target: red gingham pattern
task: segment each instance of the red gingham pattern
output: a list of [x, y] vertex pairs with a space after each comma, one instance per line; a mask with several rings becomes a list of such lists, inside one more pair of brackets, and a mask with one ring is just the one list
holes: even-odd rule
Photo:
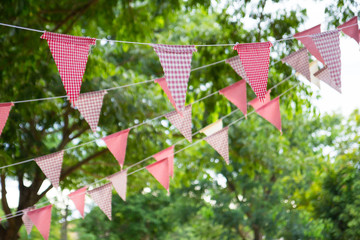
[[175, 126], [186, 139], [190, 142], [192, 142], [192, 129], [191, 131], [192, 123], [191, 119], [192, 111], [192, 105], [187, 105], [182, 113], [184, 115], [182, 115], [176, 111], [173, 111], [164, 115], [169, 120], [171, 124]]
[[331, 31], [317, 34], [311, 36], [314, 41], [316, 46], [324, 60], [329, 70], [332, 81], [341, 89], [341, 52], [340, 47], [339, 30], [335, 30]]
[[314, 76], [318, 78], [340, 93], [341, 93], [341, 89], [337, 86], [336, 85], [331, 79], [330, 72], [326, 65], [325, 67], [314, 73]]
[[359, 39], [358, 26], [358, 17], [356, 16], [351, 19], [343, 24], [337, 27], [340, 30], [344, 33], [352, 38], [358, 43], [359, 43]]
[[104, 95], [108, 93], [104, 90], [102, 91], [90, 92], [88, 93], [80, 94], [78, 99], [76, 105], [79, 111], [84, 118], [88, 123], [93, 132], [96, 132], [97, 127], [100, 115], [103, 102]]
[[61, 172], [63, 159], [64, 152], [62, 149], [61, 151], [34, 159], [34, 160], [43, 172], [45, 175], [50, 181], [55, 188], [59, 188], [59, 180]]
[[35, 207], [31, 207], [27, 208], [21, 211], [23, 212], [22, 220], [26, 229], [27, 234], [29, 235], [31, 232], [33, 227], [33, 223], [27, 214], [30, 211], [35, 209]]
[[237, 50], [242, 64], [246, 73], [247, 78], [249, 79], [250, 85], [258, 98], [262, 101], [265, 97], [267, 88], [268, 75], [269, 69], [269, 61], [270, 47], [273, 45], [269, 42], [264, 42], [260, 43], [255, 43], [237, 44], [233, 49]]
[[225, 61], [228, 64], [235, 70], [237, 74], [243, 78], [249, 84], [250, 84], [249, 81], [248, 76], [247, 78], [246, 73], [239, 57], [240, 56], [236, 56], [231, 58], [230, 58]]
[[7, 121], [11, 108], [14, 104], [12, 103], [0, 103], [0, 136], [1, 134], [3, 129]]
[[228, 139], [228, 128], [230, 127], [226, 127], [221, 130], [211, 135], [204, 138], [204, 140], [210, 144], [219, 154], [223, 157], [227, 164], [229, 164], [229, 158]]
[[111, 221], [112, 219], [112, 207], [111, 203], [112, 199], [112, 184], [111, 182], [106, 184], [92, 190], [88, 191], [88, 193], [93, 200], [105, 214]]
[[190, 75], [192, 55], [193, 52], [197, 51], [195, 46], [169, 45], [156, 44], [152, 44], [153, 47], [159, 58], [164, 72], [168, 87], [179, 111], [183, 111], [185, 103], [188, 82]]
[[46, 39], [48, 43], [50, 49], [55, 62], [57, 66], [65, 89], [70, 100], [73, 104], [76, 103], [78, 96], [79, 95], [83, 77], [87, 63], [90, 45], [95, 45], [96, 39], [94, 38], [80, 37], [62, 34], [46, 32], [41, 36], [42, 39]]
[[287, 63], [288, 64], [305, 77], [310, 81], [311, 81], [309, 66], [309, 60], [308, 53], [306, 48], [302, 48], [302, 49], [292, 53], [281, 60], [283, 63]]

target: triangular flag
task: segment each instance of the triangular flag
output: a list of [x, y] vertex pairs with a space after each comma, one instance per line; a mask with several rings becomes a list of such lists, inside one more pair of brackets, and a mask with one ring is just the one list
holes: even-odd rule
[[200, 130], [199, 131], [200, 133], [204, 133], [207, 136], [209, 136], [221, 130], [222, 128], [223, 130], [223, 124], [222, 119], [220, 119], [215, 122], [211, 124]]
[[174, 169], [173, 171], [174, 154], [174, 146], [171, 146], [153, 155], [154, 158], [158, 161], [162, 160], [166, 158], [168, 159], [169, 163], [169, 174], [172, 178], [173, 177]]
[[260, 43], [253, 43], [239, 44], [235, 45], [234, 49], [238, 52], [240, 59], [246, 73], [247, 78], [249, 79], [250, 85], [257, 96], [261, 101], [265, 98], [267, 87], [269, 67], [270, 53], [270, 47], [272, 46], [271, 42], [264, 42]]
[[261, 107], [255, 110], [259, 115], [271, 123], [281, 132], [282, 132], [281, 125], [281, 118], [279, 101], [279, 97], [276, 97], [276, 98], [267, 103]]
[[267, 103], [270, 102], [270, 94], [271, 90], [269, 90], [268, 92], [267, 90], [267, 94], [266, 92], [265, 98], [263, 102], [259, 101], [259, 99], [257, 98], [251, 100], [248, 104], [254, 108], [255, 110], [261, 107]]
[[221, 130], [211, 135], [204, 138], [204, 140], [210, 144], [224, 159], [227, 164], [229, 164], [229, 158], [228, 139], [228, 128], [230, 127], [226, 127]]
[[33, 223], [29, 217], [27, 213], [30, 211], [35, 209], [35, 207], [31, 207], [27, 208], [21, 211], [23, 212], [22, 220], [26, 229], [27, 234], [30, 235], [31, 232], [34, 224]]
[[192, 109], [192, 105], [187, 105], [182, 113], [183, 114], [176, 112], [178, 111], [173, 111], [169, 113], [165, 114], [165, 116], [171, 123], [171, 124], [175, 126], [186, 139], [190, 142], [192, 142], [192, 132], [191, 128], [192, 126], [191, 117]]
[[337, 27], [340, 30], [345, 34], [352, 38], [358, 43], [359, 43], [359, 38], [358, 21], [357, 16], [356, 16], [351, 19], [343, 24]]
[[167, 158], [164, 159], [159, 161], [158, 161], [150, 165], [146, 166], [146, 168], [159, 182], [168, 192], [169, 190], [169, 177], [170, 179], [169, 170], [169, 162]]
[[196, 51], [195, 46], [172, 45], [152, 44], [153, 47], [159, 58], [164, 72], [167, 85], [176, 104], [176, 108], [180, 111], [184, 111], [184, 108], [189, 77], [190, 77], [192, 53]]
[[62, 166], [64, 152], [62, 149], [61, 151], [47, 155], [40, 157], [34, 159], [34, 160], [43, 172], [45, 175], [50, 181], [55, 188], [59, 188], [59, 183]]
[[85, 196], [87, 189], [87, 187], [83, 187], [69, 194], [68, 197], [72, 200], [75, 205], [75, 206], [80, 213], [83, 219], [84, 217], [84, 212], [85, 200]]
[[311, 81], [309, 66], [309, 60], [307, 50], [306, 48], [303, 48], [299, 50], [295, 52], [294, 52], [282, 59], [282, 62], [288, 64], [305, 77], [310, 81]]
[[0, 103], [0, 136], [1, 134], [3, 129], [6, 123], [12, 106], [14, 106], [14, 104], [10, 102], [11, 103]]
[[321, 32], [321, 26], [320, 24], [318, 25], [302, 32], [297, 33], [293, 36], [298, 40], [301, 41], [303, 44], [312, 55], [318, 60], [324, 64], [325, 64], [324, 60], [323, 60], [322, 56], [316, 46], [313, 40], [309, 35], [311, 35], [316, 34]]
[[166, 94], [171, 103], [174, 107], [176, 110], [176, 104], [167, 85], [166, 79], [164, 78], [158, 78], [160, 79], [155, 79], [154, 82], [158, 83], [163, 90]]
[[39, 231], [42, 236], [46, 240], [49, 238], [50, 229], [51, 221], [51, 215], [52, 205], [49, 205], [42, 208], [33, 210], [28, 212], [27, 214], [28, 216]]
[[108, 177], [118, 194], [123, 200], [124, 201], [126, 201], [127, 183], [127, 171], [125, 168], [125, 170], [118, 172]]
[[121, 131], [102, 138], [105, 142], [107, 146], [110, 151], [114, 156], [119, 163], [122, 169], [124, 163], [126, 151], [127, 143], [128, 136], [130, 129], [126, 129], [126, 130]]
[[95, 45], [96, 39], [94, 38], [80, 37], [68, 35], [49, 32], [45, 32], [41, 37], [42, 39], [46, 39], [48, 43], [51, 52], [60, 74], [64, 87], [66, 91], [67, 95], [72, 103], [75, 104], [79, 95], [82, 82], [83, 75], [84, 75], [90, 49], [90, 45]]
[[103, 102], [104, 95], [108, 93], [104, 90], [100, 91], [91, 92], [80, 94], [78, 100], [77, 99], [76, 105], [79, 111], [84, 118], [88, 123], [93, 132], [96, 132], [97, 127], [100, 115]]
[[341, 93], [341, 90], [331, 79], [329, 70], [326, 65], [325, 67], [321, 69], [315, 73], [314, 72], [315, 77], [319, 78], [321, 80], [340, 93]]
[[92, 190], [88, 191], [88, 193], [93, 200], [105, 214], [111, 221], [112, 219], [112, 204], [111, 206], [112, 198], [112, 183], [108, 183]]
[[249, 80], [246, 75], [246, 73], [242, 64], [239, 56], [238, 55], [236, 56], [228, 59], [227, 58], [225, 62], [229, 64], [235, 71], [239, 76], [240, 76], [250, 85]]
[[223, 95], [231, 102], [238, 107], [245, 116], [247, 115], [247, 103], [246, 86], [246, 82], [245, 80], [241, 80], [227, 87], [220, 90], [219, 93]]
[[330, 75], [333, 82], [341, 89], [341, 52], [340, 47], [339, 30], [335, 30], [322, 33], [312, 35], [312, 39], [313, 39], [317, 48], [320, 52], [325, 61], [325, 63], [329, 69]]
[[319, 70], [318, 65], [318, 61], [316, 60], [312, 62], [309, 65], [311, 80], [311, 82], [317, 86], [319, 89], [320, 87], [320, 79], [319, 79], [313, 75]]

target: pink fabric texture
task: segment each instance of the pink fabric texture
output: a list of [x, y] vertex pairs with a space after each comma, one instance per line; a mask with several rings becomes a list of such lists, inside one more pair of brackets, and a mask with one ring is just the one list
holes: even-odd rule
[[102, 91], [98, 91], [80, 94], [78, 99], [76, 103], [76, 105], [79, 111], [84, 118], [88, 123], [93, 132], [96, 132], [97, 127], [103, 103], [103, 99], [105, 94], [107, 94], [108, 93], [104, 90]]
[[43, 172], [45, 175], [50, 181], [55, 188], [59, 188], [59, 183], [62, 166], [64, 152], [62, 149], [61, 151], [47, 155], [40, 157], [34, 159], [34, 160]]
[[174, 100], [169, 89], [167, 85], [166, 79], [164, 78], [160, 78], [153, 81], [157, 83], [158, 83], [163, 90], [167, 96], [169, 100], [176, 110], [177, 110], [175, 101]]
[[168, 192], [169, 190], [169, 183], [170, 179], [169, 170], [169, 162], [167, 158], [164, 159], [159, 161], [158, 161], [150, 165], [146, 166], [146, 168], [158, 181]]
[[107, 178], [111, 181], [111, 182], [113, 186], [117, 192], [119, 196], [124, 200], [122, 201], [126, 201], [127, 183], [127, 171], [125, 168], [125, 170], [118, 172], [114, 174]]
[[249, 79], [247, 77], [246, 73], [242, 64], [239, 56], [238, 55], [236, 56], [228, 59], [227, 58], [225, 62], [231, 66], [237, 74], [241, 77], [249, 84], [250, 84]]
[[246, 116], [247, 114], [247, 101], [246, 86], [246, 82], [245, 80], [241, 80], [227, 87], [220, 90], [219, 93], [223, 95], [231, 102], [240, 109], [242, 113]]
[[152, 44], [153, 47], [159, 58], [164, 72], [168, 87], [175, 102], [176, 107], [179, 111], [183, 111], [185, 103], [186, 97], [187, 88], [190, 75], [192, 55], [196, 50], [195, 46], [172, 45]]
[[246, 73], [246, 75], [249, 80], [250, 85], [258, 98], [262, 101], [265, 97], [267, 86], [268, 78], [270, 54], [270, 47], [273, 45], [269, 42], [264, 42], [260, 43], [253, 43], [239, 44], [235, 45], [234, 49], [238, 52], [240, 59]]
[[297, 33], [293, 36], [298, 40], [301, 41], [303, 44], [312, 55], [317, 59], [324, 64], [326, 64], [325, 63], [322, 56], [316, 46], [313, 40], [310, 36], [311, 35], [316, 34], [321, 32], [321, 26], [320, 24], [318, 25], [302, 32]]
[[308, 53], [306, 48], [302, 48], [302, 49], [292, 53], [281, 60], [283, 63], [287, 63], [288, 64], [305, 77], [310, 81], [311, 81], [309, 66], [309, 60]]
[[249, 105], [251, 105], [255, 110], [261, 107], [267, 103], [270, 102], [270, 94], [271, 90], [269, 90], [266, 94], [265, 98], [263, 102], [260, 102], [258, 98], [252, 99], [254, 100], [249, 101]]
[[187, 105], [182, 113], [183, 114], [176, 112], [178, 111], [173, 111], [164, 115], [169, 120], [171, 124], [175, 126], [186, 139], [190, 142], [192, 142], [192, 129], [191, 131], [192, 123], [191, 119], [192, 113], [192, 105]]
[[88, 193], [93, 200], [99, 207], [110, 220], [112, 220], [112, 204], [111, 206], [112, 200], [112, 183], [108, 183], [92, 190], [88, 191]]
[[27, 234], [30, 235], [31, 232], [34, 224], [33, 223], [27, 214], [30, 211], [35, 209], [35, 207], [31, 207], [27, 208], [21, 211], [23, 212], [22, 220], [26, 229]]
[[318, 78], [340, 93], [341, 93], [341, 89], [333, 82], [330, 76], [330, 74], [329, 70], [325, 65], [325, 67], [321, 69], [315, 73], [314, 72], [314, 76]]
[[173, 177], [174, 171], [173, 167], [174, 159], [174, 146], [171, 146], [153, 155], [154, 158], [158, 161], [162, 160], [166, 158], [168, 159], [169, 163], [169, 174], [172, 178]]
[[68, 196], [73, 202], [75, 206], [80, 213], [82, 217], [83, 218], [84, 218], [84, 214], [85, 200], [85, 196], [87, 189], [87, 187], [83, 187], [69, 194]]
[[122, 169], [124, 163], [126, 151], [127, 143], [128, 136], [130, 129], [126, 129], [126, 130], [121, 131], [102, 138], [106, 144], [111, 153], [112, 153], [119, 163]]
[[41, 37], [42, 39], [46, 39], [48, 43], [51, 52], [60, 74], [64, 87], [71, 102], [75, 104], [79, 95], [82, 82], [83, 75], [84, 75], [90, 49], [90, 45], [95, 45], [96, 39], [94, 38], [80, 37], [68, 35], [49, 32], [45, 32]]
[[272, 100], [256, 110], [257, 113], [262, 117], [268, 121], [272, 124], [281, 132], [282, 132], [281, 123], [281, 117], [279, 101], [279, 97], [276, 97], [276, 98]]
[[27, 214], [28, 216], [39, 231], [42, 236], [46, 240], [49, 238], [50, 229], [51, 221], [51, 215], [52, 205], [49, 205], [42, 208], [30, 211]]
[[2, 132], [2, 131], [6, 123], [12, 106], [14, 106], [14, 104], [10, 102], [11, 103], [0, 103], [0, 137]]
[[229, 164], [229, 157], [228, 138], [228, 128], [230, 127], [226, 127], [221, 130], [217, 132], [212, 135], [205, 137], [204, 140], [210, 144], [224, 159], [227, 164]]
[[340, 30], [345, 34], [352, 38], [358, 43], [359, 43], [359, 32], [358, 27], [359, 29], [358, 22], [357, 16], [356, 16], [351, 19], [343, 24], [337, 27]]

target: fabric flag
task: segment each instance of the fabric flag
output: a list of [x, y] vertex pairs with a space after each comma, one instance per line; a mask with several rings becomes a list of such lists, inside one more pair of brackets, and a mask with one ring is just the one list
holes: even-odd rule
[[309, 60], [307, 50], [306, 48], [302, 48], [302, 49], [292, 53], [281, 60], [283, 63], [287, 63], [288, 64], [305, 77], [310, 81], [311, 81], [309, 66]]
[[315, 73], [314, 72], [315, 77], [319, 78], [321, 80], [340, 93], [341, 93], [341, 90], [331, 79], [329, 70], [326, 65], [325, 67]]
[[112, 198], [112, 183], [108, 183], [92, 190], [88, 191], [88, 193], [93, 200], [99, 207], [110, 220], [112, 220], [112, 204], [111, 206]]
[[42, 208], [33, 210], [28, 212], [27, 214], [28, 216], [39, 231], [42, 236], [46, 240], [49, 238], [50, 229], [51, 221], [51, 215], [52, 205], [49, 205]]
[[261, 101], [264, 100], [267, 88], [268, 77], [269, 67], [270, 51], [270, 47], [272, 46], [271, 42], [263, 42], [261, 43], [253, 43], [239, 44], [235, 45], [234, 49], [238, 52], [240, 59], [246, 73], [246, 75], [249, 80], [250, 85], [257, 96]]
[[352, 38], [358, 43], [359, 43], [359, 36], [358, 23], [357, 16], [356, 16], [351, 19], [343, 24], [337, 27], [340, 30], [345, 34]]
[[220, 119], [215, 122], [207, 126], [199, 131], [200, 133], [204, 133], [207, 136], [209, 136], [221, 130], [222, 128], [223, 130], [223, 124], [222, 119]]
[[126, 151], [127, 143], [128, 136], [130, 129], [126, 129], [126, 130], [121, 131], [102, 138], [110, 151], [114, 156], [119, 163], [122, 169], [124, 163]]
[[153, 155], [154, 158], [158, 161], [162, 160], [166, 158], [168, 159], [169, 165], [169, 174], [172, 178], [173, 177], [174, 171], [173, 167], [174, 163], [174, 146], [171, 146]]
[[261, 107], [267, 103], [270, 102], [270, 94], [271, 90], [270, 90], [268, 91], [267, 92], [265, 98], [263, 102], [260, 102], [258, 98], [252, 99], [254, 100], [249, 101], [249, 105], [251, 105], [255, 110]]
[[221, 130], [211, 135], [204, 138], [204, 140], [214, 148], [224, 159], [227, 164], [229, 164], [229, 158], [228, 139], [228, 128], [230, 127], [226, 127]]
[[320, 24], [318, 25], [302, 32], [297, 33], [293, 36], [298, 40], [301, 41], [303, 44], [312, 55], [318, 60], [324, 64], [325, 64], [324, 60], [323, 60], [322, 56], [316, 46], [312, 38], [308, 36], [322, 32], [321, 31], [321, 26]]
[[111, 181], [111, 182], [113, 186], [117, 192], [119, 196], [124, 200], [122, 201], [126, 201], [127, 183], [127, 171], [125, 168], [125, 170], [118, 172], [114, 174], [107, 178]]
[[281, 132], [282, 132], [281, 125], [281, 118], [279, 101], [279, 97], [276, 97], [276, 98], [267, 103], [261, 107], [255, 110], [259, 115], [268, 121], [272, 124]]
[[85, 196], [87, 189], [87, 187], [83, 187], [69, 194], [68, 196], [73, 202], [75, 206], [80, 213], [82, 217], [83, 218], [84, 218], [84, 214], [85, 200]]
[[184, 111], [188, 81], [190, 76], [191, 67], [192, 53], [197, 51], [195, 46], [169, 45], [155, 44], [151, 44], [157, 54], [159, 58], [164, 72], [167, 85], [176, 104], [176, 108], [180, 111]]
[[311, 82], [317, 86], [319, 89], [320, 87], [320, 79], [319, 79], [313, 75], [319, 70], [318, 65], [318, 61], [316, 60], [312, 62], [311, 62], [309, 66], [311, 79]]
[[312, 39], [313, 39], [318, 50], [319, 50], [325, 61], [325, 63], [329, 69], [331, 80], [341, 89], [341, 55], [339, 35], [339, 30], [334, 30], [322, 33], [312, 35]]
[[164, 159], [159, 161], [158, 161], [150, 165], [146, 166], [146, 168], [159, 182], [168, 192], [169, 190], [169, 183], [170, 179], [169, 170], [169, 162], [167, 158]]
[[85, 70], [88, 58], [90, 47], [90, 45], [95, 45], [96, 39], [94, 38], [80, 37], [68, 35], [49, 32], [45, 32], [41, 37], [42, 39], [46, 39], [62, 80], [64, 87], [66, 91], [67, 95], [72, 103], [75, 104], [79, 95], [83, 77]]
[[21, 211], [23, 212], [22, 220], [26, 229], [27, 234], [30, 235], [31, 232], [33, 227], [33, 223], [29, 217], [27, 213], [30, 211], [35, 209], [35, 207], [31, 207], [27, 208]]
[[186, 139], [190, 142], [192, 142], [192, 129], [191, 131], [192, 124], [191, 119], [192, 109], [192, 105], [187, 105], [182, 113], [183, 114], [176, 112], [178, 111], [173, 111], [164, 115], [169, 120], [171, 124], [175, 126]]
[[14, 106], [14, 104], [10, 102], [11, 103], [0, 103], [0, 137], [2, 132], [2, 131], [6, 123], [12, 106]]
[[167, 96], [171, 103], [177, 111], [175, 100], [174, 102], [174, 100], [169, 89], [165, 78], [158, 78], [160, 79], [155, 79], [154, 82], [159, 84], [160, 86], [163, 90]]
[[50, 181], [55, 188], [59, 188], [59, 183], [62, 166], [64, 152], [62, 149], [61, 151], [47, 155], [40, 157], [34, 159], [34, 160], [43, 172], [45, 175]]
[[228, 59], [227, 58], [225, 62], [231, 66], [237, 74], [241, 77], [249, 84], [251, 84], [250, 83], [245, 71], [240, 59], [240, 58], [237, 54], [237, 56]]
[[220, 90], [219, 93], [223, 95], [231, 102], [238, 107], [245, 116], [247, 115], [247, 101], [246, 86], [246, 82], [245, 80], [241, 80], [227, 87]]
[[103, 90], [101, 91], [90, 92], [86, 93], [80, 94], [78, 99], [76, 103], [76, 105], [79, 111], [84, 118], [88, 123], [93, 132], [96, 132], [97, 127], [103, 103], [103, 99], [105, 94], [107, 94], [107, 91]]

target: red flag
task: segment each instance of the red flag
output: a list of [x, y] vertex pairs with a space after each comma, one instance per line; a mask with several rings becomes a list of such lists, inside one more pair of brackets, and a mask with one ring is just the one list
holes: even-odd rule
[[157, 83], [158, 83], [163, 90], [166, 94], [171, 103], [177, 111], [175, 100], [174, 102], [174, 100], [169, 89], [168, 88], [167, 83], [165, 78], [160, 78], [153, 81]]
[[204, 140], [210, 144], [219, 154], [223, 157], [227, 164], [229, 164], [229, 158], [228, 139], [228, 128], [230, 127], [226, 127], [221, 130], [211, 135], [204, 138]]
[[166, 158], [168, 159], [169, 163], [169, 174], [172, 178], [173, 177], [173, 173], [174, 171], [173, 167], [174, 157], [174, 146], [171, 146], [153, 155], [154, 158], [158, 161], [162, 160]]
[[307, 50], [306, 48], [303, 48], [299, 50], [295, 52], [294, 52], [282, 59], [283, 64], [284, 63], [286, 62], [298, 72], [308, 79], [310, 82], [311, 80], [309, 66], [309, 62]]
[[245, 80], [246, 80], [247, 83], [250, 84], [249, 81], [249, 80], [246, 75], [246, 73], [242, 64], [239, 56], [238, 55], [236, 56], [228, 59], [227, 58], [225, 62], [229, 64], [235, 71], [235, 72]]
[[88, 191], [88, 193], [91, 197], [93, 200], [105, 214], [111, 221], [112, 219], [112, 207], [111, 203], [112, 199], [112, 186], [111, 182], [106, 184], [92, 190]]
[[357, 16], [356, 16], [351, 19], [343, 24], [337, 27], [340, 30], [345, 34], [352, 38], [358, 43], [359, 43], [359, 39], [360, 39], [359, 35], [358, 24]]
[[271, 90], [267, 91], [265, 98], [263, 102], [260, 102], [258, 98], [256, 98], [250, 101], [249, 104], [250, 105], [256, 110], [257, 109], [269, 102], [270, 102], [270, 94]]
[[83, 187], [69, 194], [68, 197], [72, 200], [75, 205], [75, 206], [80, 213], [83, 219], [84, 217], [84, 212], [85, 200], [85, 196], [87, 189], [87, 187]]
[[182, 113], [182, 114], [176, 111], [173, 111], [164, 115], [169, 120], [171, 124], [175, 126], [186, 139], [190, 142], [192, 142], [192, 129], [191, 131], [192, 124], [191, 119], [192, 105], [187, 105]]
[[246, 86], [246, 82], [245, 80], [241, 80], [225, 88], [220, 90], [219, 93], [223, 95], [231, 102], [239, 108], [246, 117], [247, 113], [247, 103]]
[[34, 160], [43, 172], [45, 175], [50, 181], [55, 188], [59, 188], [59, 183], [62, 166], [64, 152], [62, 149], [61, 151], [47, 155], [40, 157], [34, 159]]
[[26, 229], [27, 234], [30, 235], [31, 232], [33, 227], [33, 223], [27, 214], [30, 211], [35, 209], [35, 207], [31, 207], [27, 208], [21, 211], [23, 212], [22, 220]]
[[169, 162], [167, 158], [165, 158], [165, 159], [158, 161], [150, 165], [146, 166], [146, 168], [159, 182], [168, 192], [169, 190], [169, 177], [170, 179], [169, 170]]
[[8, 117], [10, 111], [12, 106], [14, 106], [14, 104], [10, 102], [11, 103], [0, 103], [0, 137], [2, 132], [2, 131], [7, 121]]
[[49, 205], [42, 208], [30, 211], [27, 214], [28, 216], [39, 231], [42, 236], [46, 240], [49, 238], [50, 229], [51, 221], [51, 215], [52, 205]]
[[126, 129], [126, 130], [121, 131], [102, 138], [105, 142], [108, 148], [117, 160], [122, 168], [124, 163], [126, 151], [127, 143], [128, 136], [130, 129]]
[[340, 93], [341, 93], [341, 89], [333, 82], [330, 76], [330, 74], [329, 70], [326, 65], [325, 67], [321, 69], [315, 73], [314, 72], [314, 76], [318, 78]]
[[77, 99], [79, 95], [83, 77], [85, 70], [88, 58], [90, 47], [90, 45], [95, 45], [96, 39], [94, 38], [80, 37], [62, 34], [46, 32], [41, 36], [42, 39], [46, 39], [53, 57], [58, 69], [65, 89], [69, 98], [72, 103], [76, 103]]
[[123, 200], [124, 201], [126, 201], [127, 182], [127, 171], [125, 168], [125, 170], [118, 172], [114, 174], [107, 178], [111, 181], [111, 182], [118, 194]]
[[281, 118], [279, 101], [279, 97], [276, 97], [276, 98], [272, 100], [256, 110], [257, 113], [272, 124], [281, 132], [282, 132], [281, 127]]

